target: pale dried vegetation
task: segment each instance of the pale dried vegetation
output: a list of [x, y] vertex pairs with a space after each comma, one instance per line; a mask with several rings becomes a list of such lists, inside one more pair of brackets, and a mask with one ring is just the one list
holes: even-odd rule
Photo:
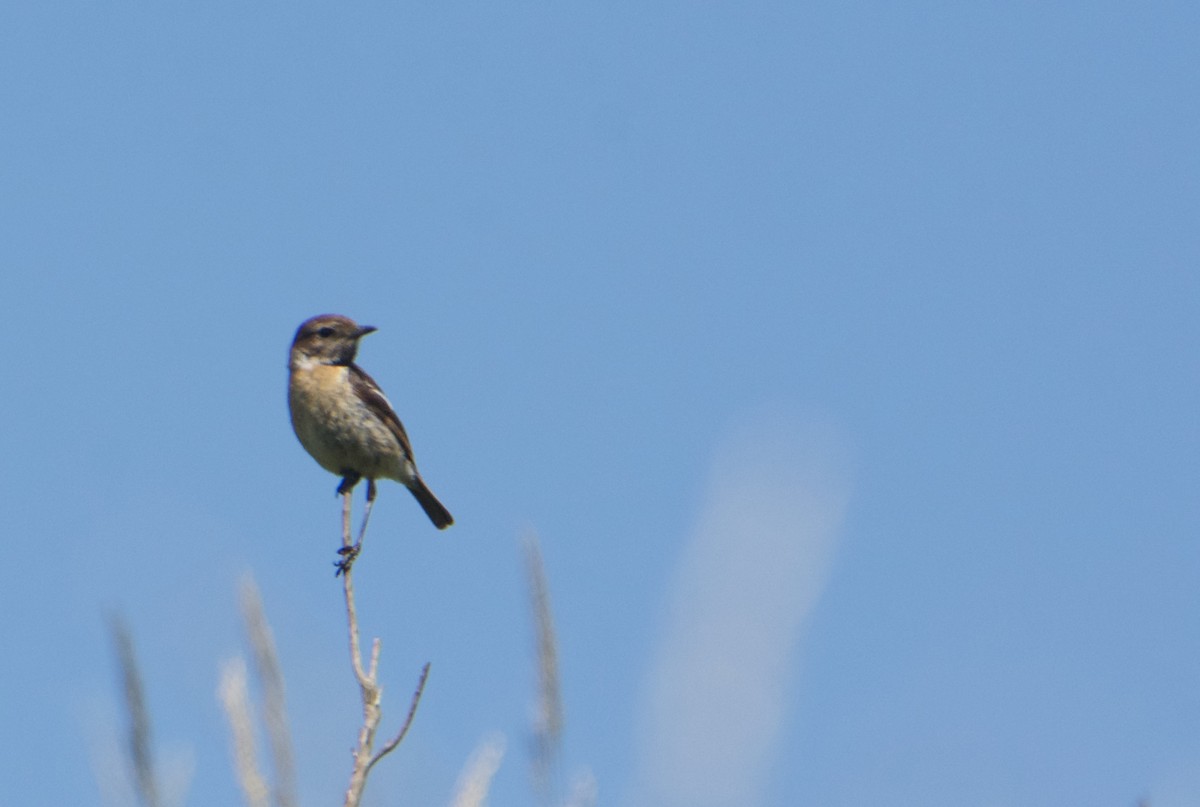
[[[228, 726], [233, 770], [245, 807], [299, 807], [303, 803], [297, 792], [292, 734], [287, 714], [283, 670], [257, 586], [249, 576], [240, 586], [240, 607], [251, 664], [240, 656], [225, 661], [220, 668], [218, 695]], [[596, 782], [588, 773], [575, 777], [569, 788], [561, 788], [559, 749], [564, 722], [556, 643], [547, 583], [537, 539], [531, 533], [522, 540], [535, 641], [536, 695], [532, 724], [531, 783], [539, 803], [551, 807], [592, 807], [596, 802]], [[364, 659], [360, 642], [353, 573], [354, 555], [343, 554], [339, 569], [343, 589], [351, 669], [359, 690], [362, 712], [342, 807], [359, 807], [372, 768], [401, 744], [414, 723], [431, 667], [427, 662], [420, 672], [404, 718], [397, 731], [376, 748], [377, 736], [383, 717], [382, 689], [379, 683], [380, 638], [372, 640], [368, 658]], [[108, 757], [120, 759], [131, 785], [129, 798], [144, 807], [176, 807], [165, 803], [154, 756], [150, 715], [130, 631], [119, 618], [110, 620], [128, 727], [119, 753]], [[483, 807], [505, 755], [506, 739], [499, 733], [488, 734], [466, 762], [447, 803], [452, 807]], [[351, 544], [350, 495], [343, 495], [342, 548], [360, 547], [366, 526], [365, 517], [357, 544]], [[262, 693], [257, 706], [251, 690]], [[179, 794], [178, 804], [186, 803], [185, 794]], [[266, 754], [260, 752], [264, 735]]]

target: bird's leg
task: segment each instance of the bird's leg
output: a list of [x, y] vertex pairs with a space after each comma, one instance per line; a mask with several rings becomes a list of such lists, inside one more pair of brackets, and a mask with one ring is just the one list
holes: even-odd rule
[[368, 477], [366, 500], [363, 518], [357, 541], [354, 548], [355, 554], [360, 551], [373, 505], [376, 495], [376, 484], [374, 479]]
[[[357, 540], [351, 547], [349, 543], [348, 518], [344, 523], [344, 545], [338, 552], [343, 555], [343, 560], [338, 563], [339, 574], [348, 571], [350, 566], [360, 553], [363, 541], [376, 495], [376, 485], [374, 479], [368, 478], [366, 501], [363, 518]], [[348, 490], [345, 497], [349, 500], [350, 494]]]
[[[342, 558], [335, 563], [337, 570], [335, 575], [340, 575], [349, 571], [350, 567], [358, 553], [360, 546], [351, 544], [352, 490], [361, 478], [361, 474], [351, 471], [346, 471], [337, 490], [338, 495], [343, 497], [342, 547], [338, 551]], [[359, 540], [361, 544], [361, 533]]]
[[342, 545], [337, 552], [343, 557], [335, 563], [336, 570], [335, 577], [348, 572], [353, 559], [353, 547], [351, 543], [351, 529], [352, 495], [349, 490], [342, 494], [343, 504], [342, 531]]

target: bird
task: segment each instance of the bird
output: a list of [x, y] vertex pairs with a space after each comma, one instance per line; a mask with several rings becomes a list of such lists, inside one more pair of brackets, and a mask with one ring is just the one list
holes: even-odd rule
[[367, 509], [364, 515], [363, 531], [376, 494], [375, 479], [393, 479], [407, 487], [436, 528], [444, 529], [454, 523], [452, 516], [426, 485], [417, 468], [409, 438], [398, 416], [377, 383], [355, 361], [360, 339], [378, 328], [360, 325], [344, 315], [324, 314], [309, 318], [298, 327], [290, 348], [288, 397], [291, 423], [299, 442], [322, 468], [342, 477], [336, 493], [347, 495], [364, 476], [368, 480]]

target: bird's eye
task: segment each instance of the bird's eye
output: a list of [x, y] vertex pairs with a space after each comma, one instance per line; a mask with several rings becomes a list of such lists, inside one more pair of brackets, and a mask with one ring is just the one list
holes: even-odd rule
[[317, 332], [319, 336], [327, 338], [333, 335], [334, 331], [333, 327], [326, 326], [321, 328]]

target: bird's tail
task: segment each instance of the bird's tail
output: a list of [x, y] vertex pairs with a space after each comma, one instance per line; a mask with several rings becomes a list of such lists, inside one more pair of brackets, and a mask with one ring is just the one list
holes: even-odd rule
[[454, 523], [451, 514], [434, 495], [419, 476], [415, 476], [407, 486], [434, 525], [439, 529], [444, 529]]

